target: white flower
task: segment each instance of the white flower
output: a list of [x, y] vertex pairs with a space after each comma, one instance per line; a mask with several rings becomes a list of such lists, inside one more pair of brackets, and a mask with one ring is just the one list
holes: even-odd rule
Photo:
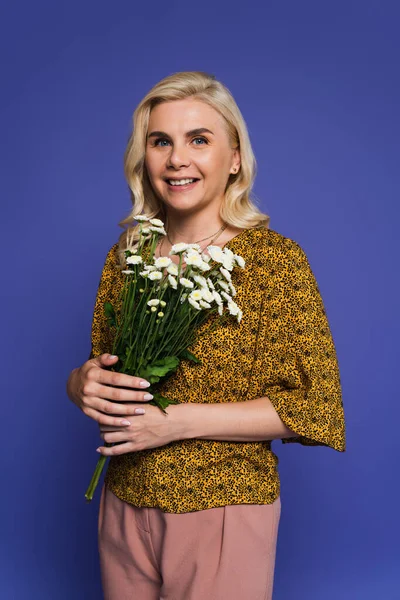
[[156, 271], [157, 269], [157, 267], [153, 265], [145, 265], [144, 270], [148, 271], [148, 272], [152, 271]]
[[210, 270], [211, 268], [206, 262], [202, 261], [198, 268], [203, 272]]
[[176, 278], [171, 275], [168, 275], [168, 279], [169, 283], [173, 289], [177, 289], [177, 282]]
[[130, 255], [127, 259], [126, 257], [126, 263], [135, 265], [140, 264], [143, 262], [142, 257], [139, 255], [135, 255], [131, 256]]
[[196, 243], [189, 243], [187, 244], [188, 248], [193, 249], [199, 251], [201, 250], [201, 249], [200, 245]]
[[164, 315], [165, 314], [161, 311], [157, 313], [158, 318], [159, 317], [163, 317]]
[[181, 242], [183, 243], [178, 243], [173, 245], [169, 253], [171, 255], [175, 254], [179, 254], [188, 249], [189, 248], [188, 244]]
[[171, 274], [172, 275], [177, 276], [178, 274], [178, 267], [174, 262], [170, 262], [172, 263], [167, 267], [167, 272]]
[[212, 291], [211, 291], [207, 288], [202, 288], [201, 291], [202, 295], [202, 299], [207, 302], [211, 302], [214, 300], [214, 296]]
[[200, 300], [199, 303], [202, 308], [211, 308], [211, 305], [203, 300]]
[[148, 217], [144, 215], [137, 215], [133, 218], [138, 222], [140, 222], [149, 221]]
[[223, 267], [220, 267], [219, 271], [220, 271], [227, 281], [230, 282], [231, 280], [231, 275], [229, 271]]
[[233, 269], [235, 261], [234, 256], [235, 256], [233, 252], [228, 248], [224, 248], [224, 257], [223, 264], [224, 268], [230, 271]]
[[229, 286], [231, 291], [231, 295], [234, 296], [236, 295], [236, 290], [232, 283], [230, 282], [229, 281]]
[[163, 308], [164, 307], [166, 306], [166, 302], [164, 300], [160, 300], [160, 304]]
[[189, 299], [188, 300], [191, 305], [198, 310], [201, 310], [201, 308], [200, 304], [196, 301], [189, 297]]
[[201, 290], [193, 290], [189, 295], [189, 297], [198, 302], [199, 301], [203, 299], [202, 292]]
[[228, 283], [227, 283], [221, 279], [218, 279], [216, 282], [219, 286], [227, 292], [231, 291], [229, 286]]
[[228, 303], [233, 301], [231, 296], [224, 291], [221, 292], [221, 296], [223, 296], [228, 302]]
[[213, 290], [215, 289], [215, 287], [211, 279], [209, 278], [207, 278], [207, 282], [210, 289]]
[[207, 249], [210, 255], [213, 260], [219, 263], [223, 263], [225, 258], [225, 255], [222, 249], [218, 246], [211, 245], [207, 247]]
[[164, 256], [157, 258], [154, 262], [154, 263], [157, 268], [161, 268], [168, 267], [172, 262], [172, 261], [169, 257], [165, 257]]
[[219, 293], [215, 290], [212, 292], [215, 302], [216, 300], [217, 305], [219, 306], [223, 304], [222, 299], [222, 298]]
[[223, 305], [221, 304], [219, 305], [218, 306], [218, 311], [219, 315], [222, 315], [223, 313]]
[[151, 232], [149, 228], [146, 227], [142, 228], [141, 233], [141, 234], [146, 235], [152, 234], [151, 233]]
[[242, 268], [246, 267], [245, 266], [245, 261], [242, 256], [235, 254], [234, 253], [234, 258], [236, 263]]
[[201, 267], [203, 263], [203, 261], [201, 257], [198, 253], [190, 252], [191, 253], [187, 253], [185, 259], [186, 265], [193, 265], [197, 267]]
[[207, 263], [210, 262], [211, 258], [212, 257], [206, 254], [207, 253], [202, 253], [201, 258], [202, 256], [203, 261]]
[[144, 278], [148, 278], [149, 272], [145, 270], [143, 271], [142, 271], [139, 273], [141, 277], [142, 276]]
[[166, 231], [165, 231], [164, 227], [162, 227], [150, 226], [149, 229], [152, 232], [161, 233], [159, 234], [166, 235]]
[[196, 283], [201, 287], [207, 288], [208, 290], [208, 284], [206, 278], [200, 275], [193, 275], [193, 278]]
[[157, 310], [158, 309], [154, 306], [152, 306], [150, 310], [153, 312], [156, 312]]
[[160, 301], [159, 299], [152, 299], [147, 302], [148, 307], [149, 306], [159, 306], [157, 305], [161, 302]]
[[237, 319], [238, 323], [241, 321], [243, 314], [242, 310], [240, 308], [237, 316]]
[[122, 273], [127, 274], [132, 274], [133, 276], [134, 272], [135, 271], [129, 270], [122, 270]]
[[192, 288], [194, 287], [194, 283], [186, 278], [183, 278], [183, 277], [179, 279], [180, 284], [187, 288]]
[[239, 308], [237, 304], [232, 300], [228, 302], [228, 309], [230, 314], [232, 315], [236, 315], [238, 314], [240, 309]]
[[150, 220], [149, 218], [149, 222], [153, 225], [157, 227], [163, 227], [164, 225], [163, 221], [162, 221], [159, 219], [155, 218], [151, 218]]
[[225, 256], [223, 263], [224, 268], [230, 271], [233, 269], [234, 265], [234, 264], [233, 260], [229, 257]]
[[186, 299], [188, 294], [187, 293], [183, 293], [181, 297], [180, 302], [183, 303]]
[[151, 271], [148, 276], [149, 279], [153, 281], [160, 280], [161, 280], [163, 275], [162, 274], [160, 271]]

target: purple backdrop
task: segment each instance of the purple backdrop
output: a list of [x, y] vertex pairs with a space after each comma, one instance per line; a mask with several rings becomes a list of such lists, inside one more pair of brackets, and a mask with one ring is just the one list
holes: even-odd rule
[[96, 290], [105, 255], [121, 231], [117, 224], [131, 209], [123, 171], [123, 156], [134, 108], [151, 86], [170, 73], [185, 70], [209, 70], [230, 87], [247, 121], [259, 167], [255, 190], [275, 230], [297, 241], [306, 251], [320, 287], [336, 345], [341, 369], [347, 430], [347, 451], [342, 455], [331, 449], [272, 444], [278, 456], [282, 485], [282, 511], [277, 556], [274, 600], [296, 597], [300, 600], [393, 600], [400, 598], [397, 490], [399, 399], [396, 377], [399, 333], [398, 306], [399, 132], [399, 6], [396, 2], [340, 0], [334, 3], [288, 0], [277, 3], [152, 2], [139, 9], [134, 2], [99, 3], [70, 1], [66, 4], [27, 0], [3, 3], [0, 14], [2, 171], [2, 243], [6, 284], [3, 289], [3, 437], [1, 457], [1, 598], [19, 600], [98, 600], [101, 596], [97, 550], [98, 494], [92, 505], [86, 505], [83, 495], [97, 459], [98, 427], [71, 404], [64, 390], [69, 371], [86, 360], [90, 349], [90, 325]]

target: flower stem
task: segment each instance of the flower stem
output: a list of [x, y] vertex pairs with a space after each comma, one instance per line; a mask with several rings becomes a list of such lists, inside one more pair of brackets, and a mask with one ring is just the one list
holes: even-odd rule
[[[99, 459], [97, 463], [96, 467], [89, 485], [85, 494], [86, 499], [89, 503], [93, 498], [94, 493], [97, 486], [104, 467], [106, 461], [108, 457], [103, 455]], [[107, 443], [103, 444], [107, 447], [110, 447], [114, 444]]]

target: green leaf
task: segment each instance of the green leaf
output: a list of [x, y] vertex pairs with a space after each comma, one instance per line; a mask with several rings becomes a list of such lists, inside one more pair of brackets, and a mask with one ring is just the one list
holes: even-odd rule
[[198, 358], [192, 353], [187, 349], [184, 349], [179, 355], [180, 358], [186, 359], [196, 363], [197, 364], [202, 364], [202, 361]]
[[139, 376], [145, 378], [151, 383], [155, 383], [159, 381], [159, 379], [167, 374], [172, 372], [176, 369], [179, 364], [180, 360], [177, 356], [168, 356], [160, 359], [142, 369]]
[[160, 408], [165, 412], [165, 408], [172, 404], [179, 404], [179, 402], [174, 400], [169, 399], [155, 392], [153, 400], [150, 403], [159, 407]]
[[116, 324], [115, 311], [111, 303], [105, 301], [104, 306], [104, 312], [107, 318], [109, 326], [115, 326]]

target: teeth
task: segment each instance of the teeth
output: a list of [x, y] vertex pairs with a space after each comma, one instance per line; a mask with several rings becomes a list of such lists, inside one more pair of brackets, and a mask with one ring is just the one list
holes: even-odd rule
[[195, 179], [183, 179], [181, 180], [168, 180], [168, 183], [172, 185], [184, 185], [195, 181]]

